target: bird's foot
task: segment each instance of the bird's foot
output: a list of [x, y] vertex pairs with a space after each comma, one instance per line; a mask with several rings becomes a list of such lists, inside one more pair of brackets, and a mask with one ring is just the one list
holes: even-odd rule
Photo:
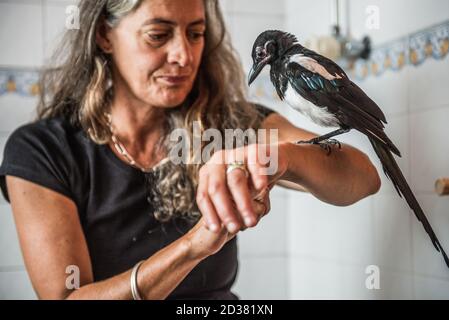
[[318, 145], [324, 150], [327, 152], [327, 155], [331, 155], [330, 154], [332, 150], [332, 146], [338, 146], [339, 149], [341, 149], [341, 144], [338, 140], [334, 139], [328, 139], [320, 141], [317, 141], [316, 139], [313, 139], [305, 141], [301, 140], [296, 142], [296, 144], [313, 144]]

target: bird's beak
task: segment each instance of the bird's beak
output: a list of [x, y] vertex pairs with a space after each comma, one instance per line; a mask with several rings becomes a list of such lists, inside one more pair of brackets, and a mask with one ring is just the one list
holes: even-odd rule
[[251, 84], [257, 77], [266, 65], [268, 64], [271, 57], [269, 56], [267, 57], [258, 63], [253, 65], [253, 66], [249, 73], [248, 78], [248, 86], [252, 85]]

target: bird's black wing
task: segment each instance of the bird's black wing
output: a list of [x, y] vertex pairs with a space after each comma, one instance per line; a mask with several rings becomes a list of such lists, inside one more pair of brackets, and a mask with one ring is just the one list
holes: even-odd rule
[[314, 51], [304, 47], [302, 47], [301, 50], [301, 54], [302, 54], [313, 59], [319, 63], [321, 65], [330, 73], [334, 75], [338, 74], [339, 75], [343, 75], [347, 78], [348, 78], [344, 70], [337, 64], [330, 59], [326, 57], [321, 55]]
[[365, 107], [364, 103], [369, 104], [370, 99], [363, 93], [369, 100], [357, 98], [362, 95], [357, 91], [364, 92], [358, 88], [354, 89], [355, 84], [350, 81], [345, 74], [338, 74], [338, 69], [332, 69], [337, 73], [333, 74], [326, 69], [312, 58], [307, 58], [290, 62], [286, 68], [287, 77], [292, 87], [305, 99], [320, 107], [327, 107], [339, 120], [342, 126], [353, 128], [373, 137], [388, 146], [391, 151], [400, 156], [400, 152], [394, 144], [387, 136], [383, 130], [384, 126], [381, 120], [370, 112], [370, 109]]
[[[314, 60], [316, 64], [317, 64], [326, 70], [330, 74], [334, 76], [337, 75], [348, 80], [344, 82], [344, 85], [340, 93], [341, 96], [353, 102], [357, 101], [356, 105], [363, 109], [377, 119], [387, 124], [386, 119], [384, 114], [378, 105], [370, 98], [366, 94], [366, 93], [350, 80], [342, 68], [337, 64], [331, 60], [311, 50], [306, 48], [302, 48], [302, 54], [307, 57]], [[308, 66], [303, 65], [304, 68]]]

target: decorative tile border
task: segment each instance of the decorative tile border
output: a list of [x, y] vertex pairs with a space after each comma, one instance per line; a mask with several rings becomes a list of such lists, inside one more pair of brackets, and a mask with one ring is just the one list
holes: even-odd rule
[[375, 48], [372, 53], [370, 59], [367, 60], [359, 59], [355, 62], [354, 67], [350, 72], [354, 79], [362, 80], [370, 76], [379, 76], [387, 70], [399, 71], [406, 65], [412, 65], [417, 66], [423, 63], [426, 59], [433, 58], [439, 60], [444, 58], [449, 53], [449, 19], [445, 22], [409, 35]]
[[34, 68], [20, 68], [4, 67], [0, 67], [0, 96], [5, 94], [12, 93], [18, 94], [22, 96], [36, 96], [39, 92], [38, 80], [39, 78], [39, 71]]

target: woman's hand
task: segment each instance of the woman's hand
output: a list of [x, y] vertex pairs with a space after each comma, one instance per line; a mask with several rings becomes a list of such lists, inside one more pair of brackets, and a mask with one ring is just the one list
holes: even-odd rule
[[[255, 209], [257, 202], [253, 200], [259, 197], [263, 191], [268, 197], [268, 192], [276, 182], [287, 170], [288, 163], [285, 149], [279, 144], [251, 144], [251, 145], [235, 149], [219, 150], [201, 167], [199, 174], [199, 182], [196, 200], [208, 229], [214, 232], [222, 233], [223, 224], [231, 235], [243, 228], [256, 226], [260, 218]], [[246, 176], [245, 171], [238, 168], [227, 173], [227, 165], [237, 160], [244, 162], [250, 177]], [[268, 158], [270, 162], [265, 163]]]
[[[220, 228], [217, 233], [209, 230], [205, 222], [205, 218], [203, 216], [196, 225], [185, 235], [189, 248], [189, 256], [194, 259], [203, 259], [218, 252], [224, 245], [236, 235], [236, 233], [231, 233], [225, 228]], [[269, 212], [270, 208], [269, 190], [267, 188], [259, 195], [258, 200], [252, 200], [255, 213], [258, 221]]]

